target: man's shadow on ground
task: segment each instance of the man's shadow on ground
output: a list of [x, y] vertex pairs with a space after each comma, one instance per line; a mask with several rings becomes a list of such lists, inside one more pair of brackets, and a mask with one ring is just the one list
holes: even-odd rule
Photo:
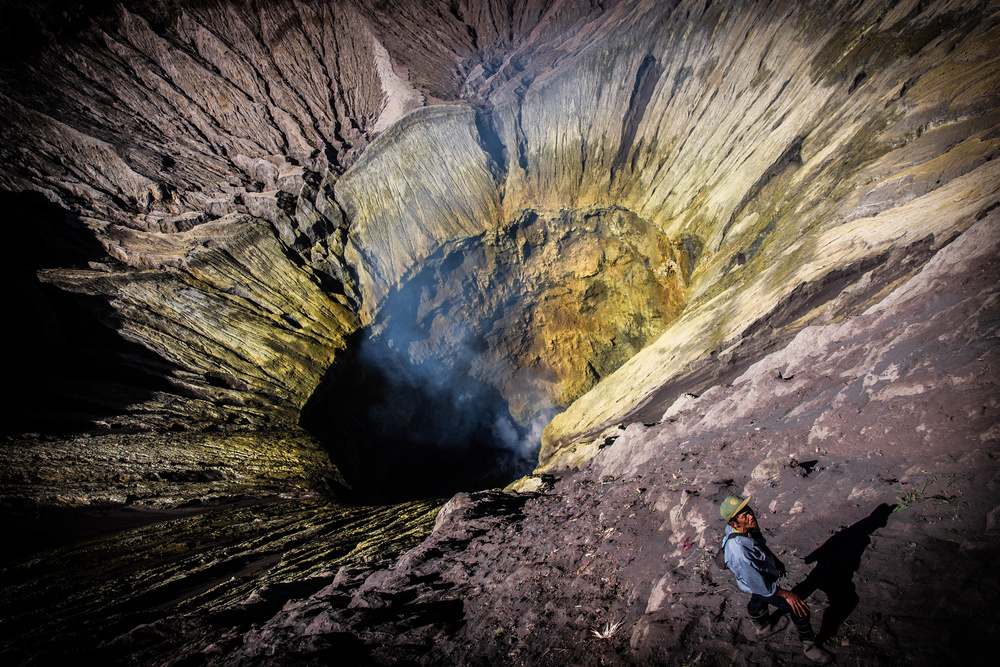
[[806, 564], [817, 563], [806, 579], [792, 588], [793, 592], [804, 599], [817, 590], [823, 590], [830, 603], [823, 616], [817, 639], [822, 642], [836, 635], [841, 625], [853, 611], [859, 602], [853, 577], [860, 567], [862, 554], [871, 543], [870, 535], [876, 530], [887, 525], [888, 518], [896, 506], [882, 503], [869, 516], [838, 532], [805, 558]]

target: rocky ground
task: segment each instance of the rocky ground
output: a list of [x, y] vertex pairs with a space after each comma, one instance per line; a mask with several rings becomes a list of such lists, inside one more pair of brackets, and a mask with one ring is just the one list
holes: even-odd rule
[[427, 536], [441, 502], [419, 501], [388, 507], [347, 507], [324, 499], [269, 497], [168, 509], [113, 506], [94, 506], [43, 510], [33, 517], [23, 513], [5, 516], [2, 526], [10, 544], [0, 561], [0, 659], [6, 664], [62, 664], [69, 654], [91, 663], [124, 664], [162, 664], [165, 655], [179, 646], [184, 653], [197, 655], [199, 663], [217, 657], [253, 623], [261, 623], [272, 617], [288, 599], [306, 596], [332, 581], [342, 563], [372, 563], [398, 556]]

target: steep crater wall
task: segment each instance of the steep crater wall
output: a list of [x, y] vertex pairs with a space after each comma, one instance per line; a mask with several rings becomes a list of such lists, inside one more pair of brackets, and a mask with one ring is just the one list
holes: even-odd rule
[[[412, 381], [395, 397], [391, 384], [364, 385], [364, 372], [338, 386], [339, 362], [368, 363], [349, 341], [371, 339], [410, 374], [441, 367], [457, 386], [469, 380], [506, 404], [488, 413], [487, 432], [508, 418], [517, 437], [548, 410], [567, 408], [546, 430], [542, 467], [555, 470], [585, 463], [601, 430], [634, 419], [655, 421], [679, 394], [732, 374], [806, 324], [856, 313], [998, 203], [996, 10], [973, 3], [759, 4], [634, 1], [593, 8], [588, 3], [528, 4], [518, 19], [508, 2], [459, 5], [439, 12], [402, 4], [396, 20], [361, 3], [306, 4], [198, 3], [172, 8], [118, 5], [31, 53], [3, 63], [3, 189], [42, 193], [92, 248], [63, 266], [27, 262], [18, 282], [36, 288], [32, 273], [65, 292], [87, 295], [82, 310], [130, 346], [112, 356], [144, 382], [120, 373], [121, 386], [96, 385], [96, 395], [116, 397], [102, 412], [77, 409], [74, 424], [168, 432], [172, 427], [260, 429], [294, 426], [302, 407], [343, 463], [358, 460], [367, 428], [348, 432], [335, 417], [373, 390], [373, 406], [405, 395], [406, 415], [436, 396]], [[383, 428], [402, 413], [375, 409], [370, 424]], [[434, 408], [455, 403], [450, 392]]]
[[688, 261], [682, 244], [673, 244], [658, 229], [625, 209], [548, 212], [523, 211], [516, 220], [478, 234], [445, 242], [420, 261], [381, 302], [374, 322], [352, 339], [343, 359], [335, 363], [304, 411], [302, 423], [337, 452], [347, 477], [361, 480], [357, 492], [389, 498], [408, 488], [417, 496], [505, 484], [535, 468], [542, 429], [552, 416], [612, 372], [656, 336], [681, 309]]

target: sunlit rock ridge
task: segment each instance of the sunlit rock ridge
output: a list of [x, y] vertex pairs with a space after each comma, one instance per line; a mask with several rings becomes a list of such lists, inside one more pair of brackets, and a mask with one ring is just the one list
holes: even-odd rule
[[[17, 279], [39, 300], [18, 341], [37, 354], [56, 339], [69, 358], [81, 349], [96, 367], [117, 369], [104, 378], [78, 359], [33, 370], [30, 355], [20, 363], [47, 400], [19, 400], [15, 430], [130, 428], [156, 432], [193, 428], [296, 429], [300, 413], [359, 331], [373, 332], [411, 364], [454, 368], [499, 392], [522, 428], [561, 411], [546, 428], [539, 464], [546, 471], [581, 465], [596, 451], [588, 444], [605, 429], [633, 421], [656, 421], [679, 395], [741, 372], [762, 350], [790, 339], [801, 327], [859, 313], [990, 211], [1000, 198], [996, 9], [977, 3], [631, 2], [283, 3], [104, 3], [88, 14], [63, 3], [9, 4], [3, 71], [0, 181], [27, 260], [9, 248]], [[76, 340], [76, 312], [107, 327], [119, 347], [108, 353], [104, 334]]]

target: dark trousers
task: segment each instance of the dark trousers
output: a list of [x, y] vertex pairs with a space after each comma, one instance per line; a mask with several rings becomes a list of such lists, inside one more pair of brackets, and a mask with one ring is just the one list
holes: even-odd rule
[[776, 607], [779, 610], [790, 615], [797, 629], [804, 630], [811, 627], [809, 615], [800, 616], [794, 612], [788, 602], [783, 598], [777, 595], [765, 596], [756, 594], [752, 594], [747, 607], [749, 614], [753, 617], [758, 617], [767, 612], [768, 605]]

